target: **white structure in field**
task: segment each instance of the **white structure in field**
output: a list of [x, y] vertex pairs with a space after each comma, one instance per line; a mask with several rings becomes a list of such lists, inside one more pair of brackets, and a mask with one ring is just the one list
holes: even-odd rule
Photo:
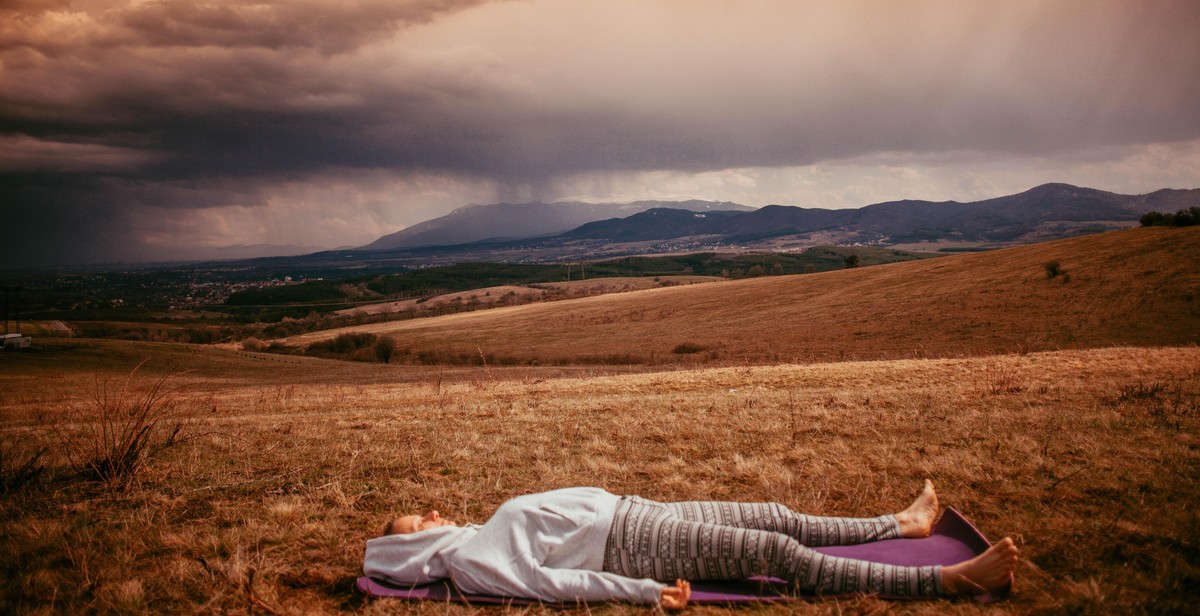
[[0, 348], [7, 349], [24, 349], [31, 348], [32, 344], [32, 338], [18, 333], [12, 333], [10, 334], [3, 334], [2, 339], [2, 344]]

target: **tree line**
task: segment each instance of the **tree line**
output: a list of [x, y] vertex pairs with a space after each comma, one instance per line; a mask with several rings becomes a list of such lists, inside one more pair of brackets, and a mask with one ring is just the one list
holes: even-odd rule
[[1166, 214], [1155, 211], [1148, 212], [1139, 219], [1142, 226], [1169, 226], [1178, 227], [1191, 226], [1200, 224], [1200, 207], [1194, 206], [1187, 209], [1182, 209], [1173, 214]]

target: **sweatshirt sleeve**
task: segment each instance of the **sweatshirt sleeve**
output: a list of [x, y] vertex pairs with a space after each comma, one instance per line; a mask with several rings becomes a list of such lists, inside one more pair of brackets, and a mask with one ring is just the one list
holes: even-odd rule
[[621, 601], [644, 604], [655, 604], [659, 602], [664, 585], [654, 580], [630, 578], [611, 573], [572, 569], [561, 569], [546, 567], [538, 563], [529, 554], [517, 554], [511, 562], [500, 564], [484, 559], [461, 558], [457, 560], [452, 576], [456, 586], [463, 592], [529, 598], [550, 602]]

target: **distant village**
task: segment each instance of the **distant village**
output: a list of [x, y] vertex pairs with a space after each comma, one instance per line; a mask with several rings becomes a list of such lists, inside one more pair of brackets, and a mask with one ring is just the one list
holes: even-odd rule
[[[69, 274], [27, 278], [18, 286], [4, 287], [21, 290], [7, 293], [4, 302], [6, 315], [24, 314], [26, 318], [51, 318], [53, 314], [138, 309], [149, 311], [194, 311], [223, 306], [229, 296], [239, 291], [297, 284], [324, 278], [284, 275], [257, 278], [245, 272], [213, 270], [146, 270]], [[14, 333], [16, 317], [12, 317], [5, 335]]]

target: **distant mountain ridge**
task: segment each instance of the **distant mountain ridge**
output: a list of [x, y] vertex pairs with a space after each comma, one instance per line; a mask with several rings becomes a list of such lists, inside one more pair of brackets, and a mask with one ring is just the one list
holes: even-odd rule
[[721, 229], [732, 218], [748, 215], [754, 212], [719, 211], [699, 212], [663, 207], [642, 212], [623, 218], [590, 222], [558, 236], [567, 239], [606, 239], [619, 242], [656, 240], [693, 235], [711, 234]]
[[1127, 226], [1148, 211], [1174, 212], [1200, 203], [1200, 189], [1164, 189], [1142, 195], [1126, 195], [1052, 182], [1021, 193], [973, 202], [906, 200], [879, 203], [855, 209], [828, 209], [770, 205], [755, 209], [729, 202], [693, 201], [640, 201], [626, 204], [542, 203], [471, 205], [382, 238], [361, 250], [389, 250], [467, 244], [477, 242], [541, 238], [544, 246], [561, 246], [580, 241], [616, 244], [668, 240], [691, 237], [738, 244], [762, 242], [775, 238], [823, 233], [834, 243], [865, 243], [882, 245], [941, 240], [998, 243], [1026, 243]]
[[751, 211], [750, 207], [734, 203], [696, 200], [683, 201], [637, 201], [628, 203], [540, 202], [481, 205], [475, 204], [461, 207], [444, 216], [426, 221], [380, 238], [361, 248], [365, 250], [385, 250], [471, 243], [486, 240], [523, 239], [561, 234], [592, 221], [611, 218], [615, 215], [627, 216], [648, 210], [665, 207], [701, 212], [724, 210]]
[[1045, 184], [1018, 194], [969, 203], [908, 200], [880, 203], [856, 209], [831, 210], [770, 205], [748, 212], [725, 212], [702, 215], [667, 209], [650, 210], [624, 218], [588, 223], [559, 237], [564, 240], [585, 239], [621, 242], [708, 236], [735, 243], [819, 232], [835, 233], [849, 241], [886, 244], [931, 240], [949, 240], [1022, 243], [1022, 238], [1045, 231], [1045, 225], [1072, 223], [1076, 227], [1090, 223], [1097, 230], [1135, 221], [1148, 210], [1173, 211], [1200, 203], [1200, 189], [1186, 190], [1165, 189], [1144, 195], [1129, 196], [1063, 184]]

